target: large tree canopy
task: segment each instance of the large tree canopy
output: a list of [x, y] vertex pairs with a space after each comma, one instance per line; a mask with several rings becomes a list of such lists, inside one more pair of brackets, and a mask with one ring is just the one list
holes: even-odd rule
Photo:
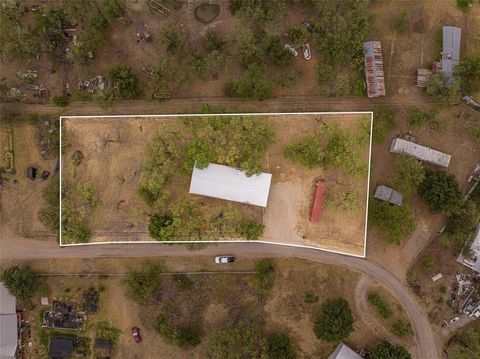
[[419, 193], [428, 205], [431, 211], [435, 213], [446, 211], [450, 211], [458, 207], [461, 201], [461, 194], [458, 183], [454, 175], [448, 173], [442, 170], [436, 170], [434, 171], [427, 171], [424, 181], [419, 185]]
[[351, 312], [348, 302], [343, 297], [326, 302], [323, 306], [314, 323], [314, 331], [317, 337], [318, 338], [325, 341], [330, 342], [346, 339], [353, 330], [354, 319]]

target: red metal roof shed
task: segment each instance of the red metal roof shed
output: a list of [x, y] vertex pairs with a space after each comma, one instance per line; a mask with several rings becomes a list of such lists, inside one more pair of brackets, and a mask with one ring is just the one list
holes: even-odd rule
[[310, 217], [310, 221], [315, 223], [319, 221], [320, 219], [322, 210], [324, 206], [326, 190], [326, 186], [324, 182], [320, 181], [316, 183], [316, 186], [313, 200]]

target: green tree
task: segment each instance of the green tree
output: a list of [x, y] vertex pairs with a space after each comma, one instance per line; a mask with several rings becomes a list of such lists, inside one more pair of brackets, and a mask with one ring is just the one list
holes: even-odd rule
[[226, 96], [231, 97], [250, 98], [248, 99], [263, 100], [268, 99], [273, 97], [273, 83], [266, 75], [266, 67], [262, 64], [251, 63], [246, 70], [242, 78], [226, 84], [224, 91]]
[[308, 38], [308, 33], [306, 28], [302, 25], [298, 25], [293, 27], [288, 30], [287, 34], [290, 41], [293, 46], [296, 47], [301, 46], [301, 45], [306, 43]]
[[460, 82], [461, 86], [466, 93], [474, 93], [480, 91], [480, 51], [476, 52], [466, 56], [459, 64], [455, 69], [456, 75], [460, 78]]
[[281, 39], [277, 36], [266, 36], [263, 41], [263, 50], [266, 55], [274, 65], [283, 67], [288, 65], [292, 63], [293, 57], [291, 52], [287, 49], [285, 47]]
[[467, 359], [476, 358], [480, 357], [480, 324], [476, 323], [473, 327], [461, 331], [449, 341], [446, 347], [446, 351], [449, 359]]
[[440, 73], [429, 76], [426, 85], [426, 90], [427, 94], [437, 101], [444, 104], [451, 105], [459, 102], [461, 94], [460, 91], [460, 85], [459, 81], [455, 80], [450, 80], [444, 73]]
[[140, 97], [142, 93], [137, 76], [132, 71], [131, 67], [124, 65], [118, 65], [111, 68], [108, 73], [108, 77], [112, 83], [113, 89], [114, 98], [130, 100], [136, 99]]
[[406, 350], [406, 349], [400, 346], [395, 346], [386, 341], [384, 341], [373, 349], [370, 354], [370, 359], [411, 359], [410, 354]]
[[166, 46], [166, 51], [168, 55], [173, 56], [177, 54], [181, 46], [181, 43], [180, 34], [176, 28], [174, 27], [169, 27], [165, 29], [164, 29], [162, 33], [162, 34], [166, 40], [167, 48]]
[[414, 213], [411, 208], [405, 205], [398, 206], [389, 204], [389, 203], [375, 199], [372, 199], [369, 203], [369, 222], [378, 229], [378, 231], [384, 235], [388, 241], [396, 244], [400, 244], [402, 240], [412, 234], [416, 227], [416, 223]]
[[414, 128], [420, 127], [434, 120], [437, 112], [433, 109], [424, 109], [417, 107], [413, 106], [408, 109], [407, 114], [407, 120], [410, 126]]
[[392, 327], [392, 332], [399, 337], [404, 337], [411, 332], [411, 328], [409, 323], [404, 322], [400, 320], [396, 320]]
[[201, 341], [198, 332], [195, 328], [189, 326], [185, 327], [176, 327], [170, 324], [165, 315], [160, 315], [156, 317], [154, 325], [160, 335], [167, 343], [175, 345], [182, 348], [194, 347], [198, 345]]
[[257, 289], [260, 295], [267, 295], [273, 286], [274, 278], [274, 266], [272, 260], [266, 259], [261, 259], [256, 261], [254, 266], [255, 272], [254, 279], [253, 277], [253, 282]]
[[408, 196], [412, 194], [416, 193], [418, 188], [425, 178], [425, 171], [420, 161], [419, 161], [412, 157], [408, 156], [397, 156], [395, 161], [392, 182], [396, 189], [398, 189], [404, 196]]
[[159, 275], [163, 268], [159, 265], [149, 265], [143, 270], [130, 270], [121, 282], [125, 291], [125, 295], [139, 304], [143, 304], [150, 298], [158, 283]]
[[380, 106], [374, 111], [373, 128], [373, 143], [378, 144], [383, 143], [385, 139], [388, 132], [395, 128], [395, 123], [393, 110], [387, 106]]
[[268, 359], [296, 359], [296, 353], [294, 348], [290, 341], [290, 338], [286, 335], [282, 333], [277, 333], [275, 332], [270, 334], [267, 338], [267, 343]]
[[284, 152], [284, 156], [289, 159], [293, 161], [298, 162], [304, 166], [310, 169], [317, 167], [323, 166], [325, 163], [326, 157], [324, 149], [319, 145], [317, 137], [313, 135], [307, 135], [301, 142], [290, 144], [285, 148]]
[[317, 316], [314, 325], [314, 331], [317, 338], [327, 342], [333, 342], [347, 338], [353, 330], [354, 319], [351, 312], [348, 302], [342, 298], [331, 300], [323, 304], [321, 311]]
[[474, 234], [480, 217], [480, 212], [477, 205], [474, 200], [468, 200], [461, 206], [453, 210], [445, 228], [444, 234], [449, 239], [453, 241], [457, 250], [465, 249], [467, 252], [474, 238]]
[[173, 223], [173, 219], [169, 216], [165, 215], [156, 214], [150, 217], [149, 224], [148, 228], [150, 236], [155, 239], [161, 241], [168, 241], [173, 239], [174, 231]]
[[451, 211], [459, 206], [461, 199], [461, 194], [458, 183], [454, 175], [448, 173], [442, 170], [436, 170], [434, 171], [427, 171], [425, 178], [419, 187], [419, 193], [428, 205], [430, 210], [434, 213], [446, 211]]
[[208, 354], [210, 359], [242, 359], [246, 358], [253, 359], [268, 359], [268, 349], [267, 342], [257, 325], [241, 322], [230, 328], [221, 330], [213, 334], [208, 344]]
[[8, 268], [2, 273], [1, 278], [5, 286], [13, 296], [22, 301], [28, 300], [34, 296], [36, 292], [38, 285], [38, 273], [29, 266], [25, 265], [20, 266], [16, 265]]
[[262, 236], [264, 229], [265, 226], [261, 223], [254, 221], [242, 221], [239, 226], [239, 227], [238, 231], [240, 235], [248, 240], [256, 240]]

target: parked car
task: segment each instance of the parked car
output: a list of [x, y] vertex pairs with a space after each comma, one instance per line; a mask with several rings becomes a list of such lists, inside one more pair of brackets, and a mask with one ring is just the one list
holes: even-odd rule
[[284, 47], [291, 52], [294, 57], [298, 56], [298, 52], [296, 50], [293, 46], [289, 44], [285, 44], [285, 46]]
[[216, 256], [215, 259], [215, 263], [219, 264], [223, 264], [232, 263], [235, 261], [235, 257], [233, 256]]
[[136, 343], [138, 343], [142, 342], [142, 338], [140, 334], [140, 329], [137, 327], [133, 327], [131, 330], [133, 338]]
[[311, 58], [311, 50], [309, 45], [308, 43], [303, 45], [302, 44], [303, 49], [303, 53], [304, 57], [306, 60], [310, 60]]

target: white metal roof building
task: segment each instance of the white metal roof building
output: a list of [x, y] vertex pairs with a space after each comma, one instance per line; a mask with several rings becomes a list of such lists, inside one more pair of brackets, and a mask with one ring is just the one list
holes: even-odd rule
[[448, 78], [452, 78], [455, 67], [459, 64], [460, 60], [461, 29], [457, 27], [449, 26], [443, 26], [443, 45], [442, 56], [441, 61], [442, 71]]
[[190, 193], [248, 204], [266, 207], [268, 198], [272, 175], [267, 173], [261, 173], [258, 175], [247, 176], [245, 172], [231, 167], [217, 164], [209, 164], [209, 166], [203, 169], [199, 169], [194, 166], [190, 187]]
[[428, 147], [417, 144], [413, 142], [408, 141], [401, 138], [395, 138], [392, 143], [390, 147], [390, 152], [394, 153], [410, 155], [422, 161], [435, 165], [443, 167], [448, 167], [451, 159], [451, 155], [438, 151]]
[[341, 342], [340, 343], [328, 358], [329, 359], [362, 359], [362, 357], [345, 344]]
[[470, 268], [479, 274], [480, 274], [480, 224], [477, 229], [476, 235], [470, 247], [471, 252], [472, 254], [472, 258], [467, 258], [462, 255], [461, 253], [457, 260], [460, 263]]
[[1, 282], [0, 285], [0, 359], [8, 359], [15, 358], [18, 342], [18, 324], [16, 312], [16, 299]]

